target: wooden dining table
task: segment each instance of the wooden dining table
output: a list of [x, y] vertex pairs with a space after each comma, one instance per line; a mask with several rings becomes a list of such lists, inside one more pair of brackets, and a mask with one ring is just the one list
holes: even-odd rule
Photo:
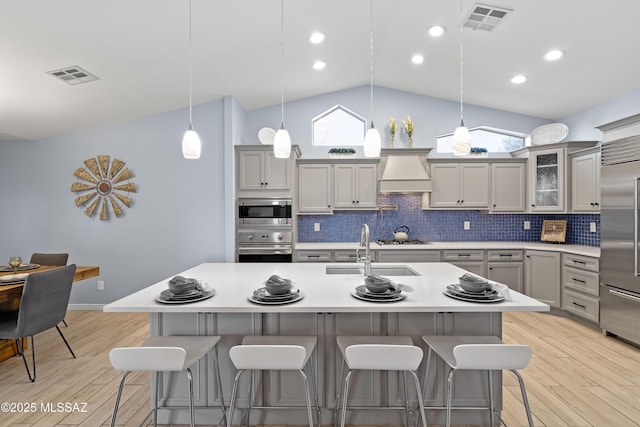
[[[19, 309], [24, 283], [4, 285], [0, 281], [0, 312], [14, 311]], [[100, 272], [99, 266], [77, 266], [73, 281], [75, 282], [99, 276]], [[17, 354], [16, 346], [13, 339], [0, 339], [0, 361], [5, 360]], [[20, 271], [17, 273], [25, 273], [32, 274], [58, 268], [60, 266], [52, 266], [40, 265], [39, 267], [24, 271]], [[0, 276], [13, 275], [13, 272], [0, 272]]]

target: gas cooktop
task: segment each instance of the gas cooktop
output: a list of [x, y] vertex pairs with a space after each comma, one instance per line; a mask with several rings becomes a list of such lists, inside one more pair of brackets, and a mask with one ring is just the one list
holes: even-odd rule
[[389, 239], [391, 240], [377, 240], [377, 243], [381, 245], [415, 245], [420, 244], [424, 245], [427, 244], [431, 244], [431, 242], [421, 240], [417, 239], [411, 239], [404, 241], [400, 241], [393, 239]]

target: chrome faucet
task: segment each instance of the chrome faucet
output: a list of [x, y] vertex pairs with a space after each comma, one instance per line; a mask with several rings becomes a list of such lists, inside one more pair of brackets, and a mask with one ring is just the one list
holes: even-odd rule
[[359, 248], [356, 249], [357, 262], [364, 262], [364, 277], [371, 275], [371, 265], [370, 242], [370, 235], [369, 228], [367, 224], [363, 224], [361, 232], [360, 247], [365, 247], [365, 254], [362, 258], [359, 253]]

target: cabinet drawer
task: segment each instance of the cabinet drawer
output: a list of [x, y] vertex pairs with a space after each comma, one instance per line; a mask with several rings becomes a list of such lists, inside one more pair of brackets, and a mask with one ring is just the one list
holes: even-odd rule
[[523, 261], [523, 250], [487, 250], [487, 261], [498, 261], [502, 262], [515, 261]]
[[377, 256], [378, 262], [440, 262], [440, 251], [428, 250], [395, 249], [388, 250], [378, 250]]
[[599, 322], [599, 299], [585, 295], [584, 295], [565, 289], [563, 296], [563, 308], [567, 311], [580, 316], [597, 323]]
[[599, 259], [597, 258], [571, 254], [564, 254], [564, 265], [586, 270], [594, 271], [595, 272], [599, 272]]
[[[335, 250], [333, 253], [333, 258], [334, 262], [357, 262], [356, 250]], [[375, 261], [376, 257], [375, 255], [375, 251], [370, 251], [371, 261]], [[362, 248], [359, 250], [360, 256], [365, 256], [365, 250], [366, 249]]]
[[567, 266], [563, 266], [563, 283], [565, 288], [569, 288], [597, 296], [599, 295], [599, 274], [595, 272], [582, 270]]
[[331, 262], [331, 250], [320, 250], [316, 251], [295, 251], [295, 262]]
[[443, 261], [447, 262], [452, 261], [484, 261], [484, 250], [459, 250], [455, 251], [449, 250], [444, 250], [443, 253]]

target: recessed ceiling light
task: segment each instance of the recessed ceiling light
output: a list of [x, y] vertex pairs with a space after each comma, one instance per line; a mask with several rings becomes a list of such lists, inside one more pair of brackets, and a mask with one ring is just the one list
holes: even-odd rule
[[422, 64], [424, 61], [424, 57], [420, 54], [414, 54], [411, 59], [412, 63], [417, 64]]
[[319, 32], [315, 32], [310, 36], [309, 41], [313, 44], [318, 44], [323, 42], [325, 38], [325, 36], [324, 34]]
[[557, 60], [561, 58], [565, 55], [565, 52], [561, 50], [556, 49], [548, 51], [544, 56], [544, 59], [548, 61], [553, 61]]
[[443, 35], [445, 31], [445, 28], [441, 26], [437, 25], [429, 28], [428, 32], [430, 36], [435, 37], [439, 37]]
[[528, 79], [528, 77], [526, 75], [522, 74], [516, 74], [510, 79], [511, 83], [516, 84], [520, 84], [525, 83]]
[[319, 60], [313, 63], [313, 69], [317, 70], [321, 70], [325, 68], [327, 63], [321, 60]]

